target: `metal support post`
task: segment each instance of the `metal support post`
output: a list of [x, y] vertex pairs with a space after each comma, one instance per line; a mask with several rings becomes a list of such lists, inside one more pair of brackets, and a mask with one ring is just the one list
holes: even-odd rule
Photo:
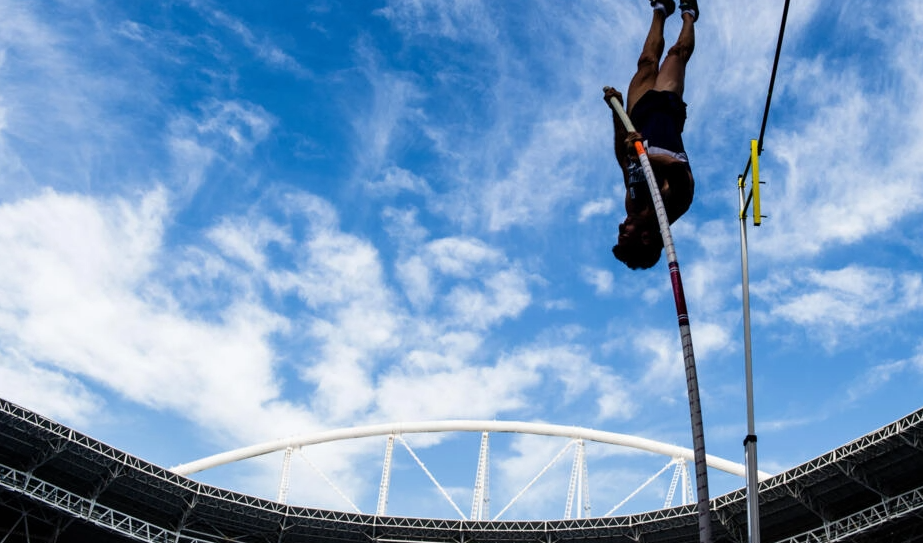
[[[746, 216], [747, 201], [745, 194], [745, 176], [738, 176], [738, 187], [740, 211], [739, 215], [741, 248], [742, 289], [744, 338], [745, 369], [747, 414], [747, 435], [743, 443], [745, 448], [748, 519], [748, 534], [750, 543], [760, 543], [759, 516], [759, 490], [757, 454], [757, 437], [755, 431], [755, 426], [750, 315], [748, 250]], [[753, 180], [754, 222], [758, 226], [759, 206], [758, 148], [756, 140], [751, 140], [751, 163], [753, 167]]]

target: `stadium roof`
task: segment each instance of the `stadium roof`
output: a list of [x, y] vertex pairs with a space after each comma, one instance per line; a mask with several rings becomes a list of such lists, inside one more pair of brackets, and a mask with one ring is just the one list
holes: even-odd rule
[[[378, 516], [332, 511], [287, 505], [205, 485], [134, 457], [9, 402], [0, 399], [0, 536], [0, 541], [47, 542], [92, 541], [100, 543], [134, 541], [199, 543], [224, 541], [297, 543], [310, 541], [349, 542], [580, 542], [585, 541], [667, 543], [697, 541], [698, 527], [694, 505], [625, 516], [569, 520], [525, 521], [470, 521]], [[923, 409], [804, 464], [760, 483], [761, 533], [763, 542], [923, 542], [923, 413]], [[712, 499], [715, 542], [747, 541], [746, 493], [743, 489]]]

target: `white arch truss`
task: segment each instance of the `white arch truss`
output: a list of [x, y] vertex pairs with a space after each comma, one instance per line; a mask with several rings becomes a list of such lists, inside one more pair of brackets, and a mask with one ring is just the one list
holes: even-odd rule
[[[504, 421], [448, 420], [435, 421], [392, 423], [354, 427], [320, 432], [269, 441], [224, 452], [170, 468], [172, 472], [181, 475], [188, 475], [223, 465], [287, 449], [336, 441], [369, 437], [421, 433], [467, 432], [514, 433], [560, 437], [626, 447], [694, 462], [694, 453], [692, 449], [669, 444], [646, 438], [579, 427], [540, 423]], [[707, 466], [741, 477], [745, 477], [746, 467], [742, 464], [707, 454]], [[769, 478], [772, 474], [760, 471], [758, 475], [760, 481]]]

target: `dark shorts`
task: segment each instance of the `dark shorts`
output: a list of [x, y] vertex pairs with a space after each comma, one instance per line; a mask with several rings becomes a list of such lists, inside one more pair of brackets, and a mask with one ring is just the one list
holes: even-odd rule
[[686, 118], [686, 105], [675, 92], [650, 90], [644, 94], [632, 108], [630, 118], [636, 129], [647, 141], [648, 147], [656, 147], [678, 153], [685, 153], [684, 147], [681, 135], [683, 131]]

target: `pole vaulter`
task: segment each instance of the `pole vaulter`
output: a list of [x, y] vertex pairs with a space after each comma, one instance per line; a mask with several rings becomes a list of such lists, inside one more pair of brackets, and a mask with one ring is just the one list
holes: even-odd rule
[[[697, 0], [665, 0], [650, 0], [653, 13], [650, 27], [637, 63], [637, 69], [629, 84], [624, 108], [622, 93], [609, 86], [603, 88], [604, 98], [613, 115], [615, 154], [623, 174], [626, 191], [625, 204], [626, 218], [619, 226], [618, 243], [611, 249], [615, 258], [634, 270], [652, 268], [661, 257], [661, 248], [666, 250], [682, 343], [691, 420], [697, 491], [700, 543], [712, 542], [703, 424], [696, 370], [686, 303], [670, 225], [689, 209], [694, 193], [694, 175], [681, 137], [686, 118], [686, 104], [683, 100], [686, 68], [695, 48], [695, 24], [700, 15]], [[663, 56], [665, 45], [664, 35], [665, 21], [676, 11], [680, 12], [682, 25], [676, 41]]]

